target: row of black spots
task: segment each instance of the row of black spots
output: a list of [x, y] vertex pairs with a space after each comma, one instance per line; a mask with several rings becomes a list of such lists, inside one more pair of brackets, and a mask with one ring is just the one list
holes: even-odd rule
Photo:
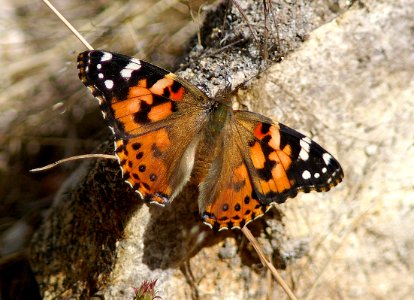
[[138, 142], [135, 142], [131, 144], [131, 148], [135, 151], [133, 152], [138, 152], [135, 154], [135, 158], [139, 161], [143, 158], [144, 154], [144, 152], [142, 151], [138, 151], [141, 149], [142, 145], [142, 144]]
[[[241, 206], [240, 203], [236, 203], [234, 206], [234, 210], [236, 211], [240, 211], [241, 210]], [[230, 208], [228, 204], [226, 202], [224, 205], [223, 203], [222, 210], [224, 211], [228, 211], [229, 207]]]
[[[140, 164], [138, 167], [138, 171], [141, 173], [145, 173], [147, 169], [146, 165], [144, 164]], [[149, 177], [150, 181], [154, 182], [155, 180], [156, 182], [157, 177], [158, 176], [154, 173], [150, 173]], [[142, 153], [141, 151], [140, 153]]]
[[[137, 142], [135, 144], [134, 142], [131, 146], [135, 151], [139, 151], [142, 146], [142, 144]], [[141, 173], [145, 173], [147, 168], [145, 164], [140, 164], [138, 167], [138, 171]], [[152, 172], [149, 176], [150, 181], [154, 182], [157, 179], [157, 175], [153, 173]], [[137, 160], [141, 160], [144, 154], [142, 151], [141, 151], [136, 154], [136, 156]], [[138, 174], [135, 174], [137, 178], [135, 179], [139, 179], [139, 178]], [[130, 167], [132, 168], [132, 161]]]
[[[217, 232], [222, 228], [219, 222], [215, 221], [212, 227], [213, 231]], [[232, 229], [234, 227], [234, 223], [233, 221], [229, 221], [225, 223], [225, 228], [230, 229]], [[246, 222], [243, 218], [239, 223], [238, 227], [243, 228], [246, 224]], [[237, 216], [239, 220], [241, 218]]]

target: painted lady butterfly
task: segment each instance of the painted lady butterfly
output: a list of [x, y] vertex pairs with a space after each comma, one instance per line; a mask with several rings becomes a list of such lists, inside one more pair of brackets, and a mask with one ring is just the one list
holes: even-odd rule
[[296, 131], [261, 115], [245, 111], [234, 111], [229, 100], [220, 98], [212, 99], [195, 86], [167, 71], [144, 61], [122, 55], [104, 51], [86, 51], [78, 55], [79, 77], [98, 100], [103, 114], [115, 136], [115, 153], [122, 169], [124, 179], [144, 200], [162, 205], [169, 204], [180, 192], [191, 176], [199, 185], [198, 205], [204, 223], [217, 230], [228, 228], [240, 228], [263, 214], [274, 204], [284, 202], [287, 198], [296, 196], [298, 192], [327, 191], [343, 179], [343, 171], [336, 159], [315, 142]]

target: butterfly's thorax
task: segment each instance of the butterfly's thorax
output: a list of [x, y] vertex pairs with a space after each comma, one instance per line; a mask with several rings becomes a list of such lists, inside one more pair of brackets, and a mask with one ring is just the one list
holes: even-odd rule
[[222, 132], [226, 124], [232, 116], [232, 108], [223, 103], [217, 102], [213, 102], [215, 103], [210, 104], [206, 111], [207, 115], [209, 116], [205, 131], [205, 138], [208, 140], [212, 139], [212, 140], [216, 139], [218, 135]]

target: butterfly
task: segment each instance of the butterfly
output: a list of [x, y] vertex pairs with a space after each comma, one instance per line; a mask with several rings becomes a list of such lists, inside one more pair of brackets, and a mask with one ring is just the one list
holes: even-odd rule
[[78, 54], [79, 78], [98, 100], [102, 113], [115, 137], [115, 154], [122, 170], [123, 179], [146, 201], [164, 206], [170, 203], [180, 192], [190, 179], [198, 184], [199, 189], [198, 206], [203, 222], [216, 230], [241, 228], [251, 221], [261, 216], [273, 205], [282, 203], [289, 197], [295, 197], [298, 192], [327, 191], [341, 181], [344, 175], [341, 166], [335, 158], [314, 141], [293, 129], [256, 113], [232, 109], [231, 101], [225, 97], [210, 98], [202, 91], [190, 83], [170, 72], [142, 60], [106, 51], [92, 50]]

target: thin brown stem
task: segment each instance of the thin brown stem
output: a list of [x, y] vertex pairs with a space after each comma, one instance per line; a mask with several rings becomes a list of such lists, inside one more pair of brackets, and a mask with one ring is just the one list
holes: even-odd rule
[[248, 226], [244, 226], [241, 230], [250, 242], [256, 251], [263, 265], [267, 267], [271, 272], [277, 282], [282, 288], [286, 293], [291, 300], [297, 300], [296, 296], [294, 295], [292, 291], [286, 283], [273, 265], [266, 257], [260, 245], [256, 239], [247, 227]]
[[57, 16], [69, 29], [89, 50], [93, 50], [94, 49], [72, 25], [66, 19], [48, 0], [42, 0]]
[[82, 155], [74, 156], [59, 160], [51, 164], [39, 168], [31, 169], [30, 172], [39, 172], [48, 170], [56, 166], [66, 162], [83, 159], [94, 158], [114, 159], [116, 159], [116, 155], [98, 154], [86, 154]]

